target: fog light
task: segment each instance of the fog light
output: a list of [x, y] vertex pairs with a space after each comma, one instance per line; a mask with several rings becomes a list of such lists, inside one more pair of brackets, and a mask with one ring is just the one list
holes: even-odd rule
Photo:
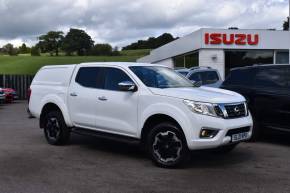
[[210, 128], [202, 128], [200, 134], [200, 138], [213, 138], [218, 134], [219, 130]]

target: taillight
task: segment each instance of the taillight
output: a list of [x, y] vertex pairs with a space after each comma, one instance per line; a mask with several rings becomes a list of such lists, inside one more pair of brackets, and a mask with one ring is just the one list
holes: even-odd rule
[[29, 102], [32, 91], [31, 88], [29, 88], [27, 93], [28, 101]]

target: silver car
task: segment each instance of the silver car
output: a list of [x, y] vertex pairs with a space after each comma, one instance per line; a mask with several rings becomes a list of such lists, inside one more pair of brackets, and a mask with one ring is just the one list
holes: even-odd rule
[[219, 88], [223, 82], [219, 73], [216, 69], [212, 69], [211, 67], [194, 67], [189, 69], [185, 68], [179, 69], [175, 69], [175, 71], [181, 74], [190, 80], [195, 84], [197, 85], [204, 86]]

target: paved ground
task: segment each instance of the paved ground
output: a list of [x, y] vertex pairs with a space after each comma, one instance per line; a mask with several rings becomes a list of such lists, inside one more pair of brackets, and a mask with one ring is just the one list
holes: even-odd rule
[[290, 137], [286, 135], [280, 135], [270, 140], [268, 136], [259, 143], [243, 143], [233, 152], [225, 156], [217, 156], [207, 152], [197, 152], [192, 154], [192, 160], [186, 168], [170, 170], [155, 167], [137, 147], [95, 138], [73, 135], [70, 145], [62, 147], [54, 147], [47, 144], [44, 139], [42, 130], [38, 129], [38, 122], [34, 119], [27, 119], [24, 102], [0, 106], [0, 192], [13, 192], [17, 193], [26, 192], [34, 192], [38, 193], [53, 192], [65, 193], [70, 192], [188, 192], [284, 192], [290, 192]]

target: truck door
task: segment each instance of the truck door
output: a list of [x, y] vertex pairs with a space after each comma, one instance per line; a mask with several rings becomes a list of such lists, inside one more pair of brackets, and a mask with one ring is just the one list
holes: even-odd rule
[[101, 81], [102, 79], [102, 67], [80, 67], [72, 78], [70, 86], [68, 92], [68, 105], [72, 121], [76, 126], [88, 128], [95, 128], [96, 112], [98, 103], [97, 98], [97, 91], [102, 85]]
[[138, 99], [138, 92], [120, 91], [118, 85], [120, 82], [129, 81], [134, 82], [124, 70], [116, 67], [104, 67], [104, 88], [98, 92], [98, 96], [97, 97], [98, 103], [96, 119], [96, 127], [104, 131], [136, 137], [137, 133]]

